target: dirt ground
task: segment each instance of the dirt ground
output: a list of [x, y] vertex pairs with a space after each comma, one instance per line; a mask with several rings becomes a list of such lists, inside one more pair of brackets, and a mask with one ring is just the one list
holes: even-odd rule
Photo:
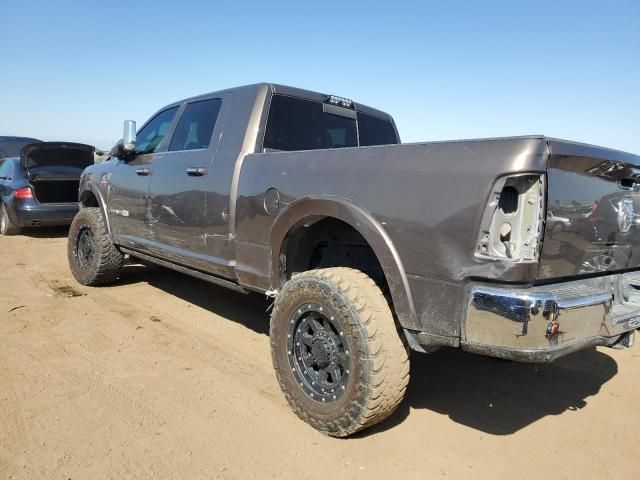
[[0, 479], [104, 479], [294, 478], [309, 479], [467, 478], [640, 479], [640, 346], [628, 350], [594, 349], [575, 354], [548, 365], [515, 364], [444, 349], [432, 355], [412, 355], [411, 381], [407, 397], [395, 415], [380, 426], [347, 440], [330, 439], [314, 431], [291, 413], [276, 383], [269, 354], [267, 301], [259, 296], [245, 296], [160, 268], [129, 264], [118, 285], [106, 288], [84, 288], [74, 282], [67, 267], [65, 230], [42, 230], [22, 236], [0, 238]]

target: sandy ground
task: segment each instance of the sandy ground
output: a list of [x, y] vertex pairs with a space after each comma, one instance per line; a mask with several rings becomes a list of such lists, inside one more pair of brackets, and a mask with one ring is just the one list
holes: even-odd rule
[[398, 412], [389, 421], [352, 439], [338, 440], [325, 437], [298, 420], [290, 411], [276, 384], [269, 355], [267, 302], [259, 296], [243, 296], [170, 271], [138, 265], [128, 266], [119, 285], [102, 289], [81, 287], [72, 280], [66, 263], [64, 230], [46, 230], [22, 236], [0, 238], [0, 479], [256, 478], [353, 479], [412, 478], [529, 478], [640, 479], [640, 347], [622, 351], [606, 349], [586, 350], [548, 365], [515, 364], [444, 349], [430, 356], [413, 354], [409, 392]]

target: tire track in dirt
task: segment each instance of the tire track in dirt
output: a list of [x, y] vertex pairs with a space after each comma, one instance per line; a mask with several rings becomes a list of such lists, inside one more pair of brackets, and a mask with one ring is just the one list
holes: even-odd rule
[[21, 403], [18, 396], [13, 382], [9, 373], [11, 367], [7, 356], [0, 349], [0, 425], [2, 425], [0, 432], [0, 478], [7, 478], [11, 473], [12, 465], [14, 458], [17, 454], [14, 447], [16, 445], [24, 445], [28, 443], [23, 412], [20, 407]]
[[[243, 446], [234, 440], [229, 441], [231, 430], [225, 436], [224, 448], [219, 434], [209, 433], [202, 429], [202, 422], [207, 408], [195, 408], [191, 401], [180, 400], [198, 398], [197, 392], [187, 387], [185, 383], [176, 386], [176, 380], [172, 378], [173, 390], [183, 393], [178, 399], [167, 396], [165, 392], [153, 386], [143, 389], [137, 389], [123, 381], [118, 385], [104, 380], [100, 364], [88, 356], [77, 351], [71, 351], [68, 347], [50, 339], [38, 346], [37, 351], [22, 344], [18, 345], [18, 349], [32, 364], [31, 368], [52, 371], [72, 389], [78, 394], [88, 393], [96, 407], [108, 410], [114, 418], [119, 418], [124, 423], [135, 428], [142, 437], [156, 435], [169, 423], [172, 430], [179, 429], [182, 437], [194, 439], [197, 445], [207, 446], [207, 450], [223, 452], [236, 451]], [[225, 453], [225, 458], [219, 461], [227, 464], [232, 460]], [[145, 370], [152, 370], [152, 365], [140, 365]], [[80, 364], [83, 368], [75, 367]]]
[[[125, 418], [127, 424], [157, 426], [166, 422], [165, 418], [151, 410], [146, 404], [112, 383], [105, 383], [96, 373], [94, 364], [87, 372], [81, 373], [78, 368], [70, 367], [77, 364], [79, 359], [71, 357], [63, 345], [55, 344], [45, 344], [40, 346], [37, 351], [24, 344], [18, 344], [13, 353], [19, 357], [21, 352], [23, 359], [31, 363], [31, 367], [54, 373], [57, 377], [66, 383], [68, 388], [74, 391], [78, 394], [84, 392], [88, 393], [103, 405], [108, 405], [110, 409], [116, 413], [118, 418]], [[59, 367], [63, 360], [68, 367]], [[82, 358], [83, 362], [88, 362], [86, 358]]]
[[[169, 342], [174, 351], [172, 355], [185, 359], [190, 363], [198, 362], [199, 366], [218, 373], [217, 378], [223, 378], [230, 370], [248, 380], [247, 385], [256, 385], [256, 379], [271, 374], [270, 364], [266, 366], [258, 363], [248, 363], [246, 358], [239, 358], [232, 349], [224, 348], [223, 344], [217, 342], [213, 345], [209, 342], [203, 341], [195, 330], [185, 331], [186, 325], [180, 322], [178, 317], [137, 304], [118, 294], [114, 295], [103, 289], [82, 289], [88, 292], [88, 297], [81, 300], [93, 303], [89, 308], [84, 306], [80, 309], [87, 311], [99, 310], [103, 312], [118, 313], [121, 321], [130, 326], [133, 331], [143, 322], [145, 333], [151, 335], [153, 343], [160, 349], [165, 349]], [[107, 332], [112, 331], [117, 332], [116, 337], [122, 338], [122, 329], [115, 325], [110, 328], [108, 324], [117, 320], [111, 314], [108, 322], [96, 321], [92, 328], [93, 338], [83, 338], [79, 343], [86, 352], [95, 353], [99, 350], [104, 352], [120, 342]], [[53, 291], [62, 283], [58, 278], [47, 278], [41, 273], [36, 273], [33, 277], [33, 283]], [[284, 405], [279, 396], [277, 390], [271, 391], [269, 383], [260, 385], [259, 391], [267, 398], [280, 406]], [[179, 390], [183, 392], [182, 398], [199, 398], [198, 392], [183, 384]], [[200, 402], [199, 414], [209, 414], [210, 406], [205, 402]], [[145, 321], [150, 317], [166, 319], [163, 323], [155, 324]], [[245, 381], [238, 379], [234, 380], [244, 386]], [[100, 297], [91, 294], [99, 291]], [[145, 362], [149, 368], [153, 368], [152, 364]], [[263, 372], [259, 376], [256, 372]], [[83, 337], [81, 332], [78, 336]]]
[[[172, 313], [157, 310], [151, 306], [133, 302], [124, 296], [116, 296], [109, 293], [103, 295], [111, 300], [111, 310], [120, 313], [121, 317], [133, 328], [143, 325], [146, 330], [153, 333], [152, 338], [155, 343], [162, 346], [166, 342], [170, 342], [171, 347], [180, 350], [180, 355], [202, 362], [212, 368], [224, 373], [233, 371], [234, 375], [252, 379], [273, 373], [270, 362], [266, 365], [258, 359], [248, 357], [239, 353], [237, 349], [216, 337], [202, 338], [202, 331], [197, 330], [182, 322], [180, 318]], [[164, 319], [164, 321], [149, 323], [152, 317], [156, 319]], [[269, 343], [265, 335], [265, 344]]]

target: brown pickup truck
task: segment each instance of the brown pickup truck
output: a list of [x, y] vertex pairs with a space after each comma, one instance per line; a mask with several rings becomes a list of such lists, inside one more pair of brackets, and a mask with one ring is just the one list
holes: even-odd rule
[[84, 285], [105, 284], [117, 280], [126, 255], [171, 268], [241, 292], [260, 292], [274, 298], [270, 329], [273, 362], [281, 387], [295, 414], [319, 430], [335, 437], [348, 435], [388, 418], [403, 398], [409, 378], [409, 348], [426, 353], [443, 346], [519, 361], [542, 362], [591, 346], [629, 347], [640, 324], [640, 206], [638, 192], [640, 157], [617, 151], [538, 136], [401, 145], [393, 119], [387, 114], [340, 97], [271, 84], [260, 84], [221, 91], [173, 103], [161, 109], [136, 134], [135, 123], [126, 121], [124, 136], [104, 163], [86, 168], [80, 182], [80, 208], [69, 233], [68, 256], [74, 276]]

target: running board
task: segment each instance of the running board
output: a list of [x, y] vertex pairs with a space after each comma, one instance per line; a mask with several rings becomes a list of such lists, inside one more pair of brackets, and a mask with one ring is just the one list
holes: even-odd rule
[[125, 247], [120, 247], [121, 251], [131, 256], [184, 274], [242, 293], [248, 294], [250, 292], [234, 282], [209, 274], [205, 273], [186, 267], [169, 262], [152, 256], [135, 251]]

